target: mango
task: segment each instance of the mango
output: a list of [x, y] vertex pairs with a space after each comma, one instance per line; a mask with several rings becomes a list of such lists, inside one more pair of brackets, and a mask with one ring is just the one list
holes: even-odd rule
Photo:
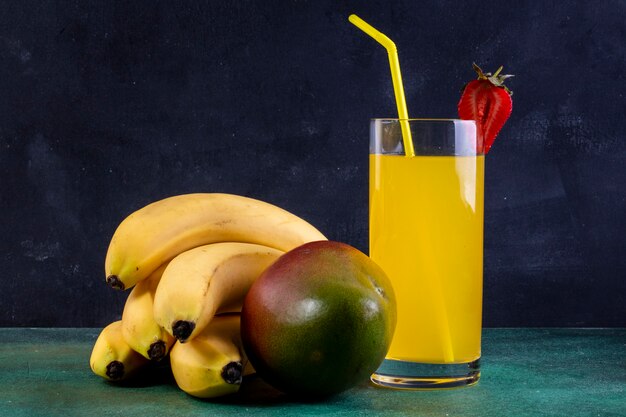
[[261, 378], [282, 392], [309, 399], [325, 397], [339, 393], [367, 380], [384, 359], [392, 338], [396, 321], [396, 309], [395, 298], [391, 283], [381, 268], [365, 254], [346, 244], [330, 241], [319, 241], [305, 244], [283, 255], [255, 281], [244, 300], [241, 315], [241, 328], [243, 345], [249, 359]]

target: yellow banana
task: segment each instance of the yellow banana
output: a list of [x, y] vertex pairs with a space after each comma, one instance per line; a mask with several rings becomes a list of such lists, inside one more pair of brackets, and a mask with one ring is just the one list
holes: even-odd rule
[[170, 355], [171, 369], [177, 384], [182, 390], [191, 395], [202, 398], [211, 398], [233, 393], [238, 391], [245, 371], [250, 370], [242, 347], [240, 335], [240, 318], [237, 313], [215, 317], [207, 327], [193, 340], [183, 344], [177, 342], [172, 349]]
[[189, 249], [211, 243], [229, 241], [255, 243], [287, 251], [308, 242], [327, 239], [318, 230], [302, 219], [274, 205], [250, 198], [227, 194], [200, 193], [175, 196], [155, 202], [129, 215], [118, 227], [113, 236], [108, 249], [105, 262], [105, 273], [107, 283], [114, 288], [121, 289], [129, 288], [148, 276], [160, 265]]
[[240, 311], [243, 299], [256, 278], [284, 252], [257, 244], [230, 242], [222, 242], [202, 246], [183, 252], [172, 260], [165, 270], [156, 291], [154, 299], [154, 317], [157, 323], [181, 342], [194, 338], [211, 320], [217, 312], [232, 311]]
[[131, 348], [146, 358], [157, 361], [165, 357], [175, 340], [170, 334], [157, 324], [154, 318], [153, 307], [154, 296], [164, 270], [167, 265], [162, 265], [146, 279], [138, 283], [132, 290], [125, 304], [122, 316], [122, 336]]
[[122, 336], [122, 326], [121, 321], [117, 321], [110, 324], [103, 329], [96, 341], [90, 359], [90, 367], [94, 373], [108, 380], [117, 381], [128, 378], [140, 368], [150, 362], [138, 353], [131, 349]]

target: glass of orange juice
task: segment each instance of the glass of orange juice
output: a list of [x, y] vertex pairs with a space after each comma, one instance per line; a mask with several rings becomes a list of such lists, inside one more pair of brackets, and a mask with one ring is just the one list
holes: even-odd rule
[[410, 119], [408, 122], [416, 156], [404, 156], [401, 123], [408, 123], [397, 119], [372, 119], [370, 127], [370, 257], [386, 271], [394, 287], [397, 301], [397, 326], [387, 357], [371, 378], [374, 383], [381, 386], [404, 389], [450, 388], [471, 385], [477, 382], [480, 376], [482, 313], [483, 226], [484, 163], [481, 144], [477, 140], [475, 121], [448, 119]]

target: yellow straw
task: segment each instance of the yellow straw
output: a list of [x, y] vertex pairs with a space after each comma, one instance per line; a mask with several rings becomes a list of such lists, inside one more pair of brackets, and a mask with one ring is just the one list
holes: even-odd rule
[[[385, 35], [377, 30], [357, 16], [353, 14], [349, 16], [349, 21], [378, 42], [386, 49], [388, 53], [391, 72], [394, 90], [399, 116], [405, 152], [406, 156], [415, 156], [415, 153], [408, 120], [408, 114], [403, 87], [397, 49], [394, 42]], [[437, 293], [436, 297], [439, 302], [439, 313], [435, 319], [440, 320], [439, 327], [443, 330], [440, 334], [441, 342], [443, 350], [444, 362], [449, 363], [454, 362], [454, 355], [448, 319], [441, 287], [430, 282], [431, 286], [431, 294]]]
[[387, 50], [388, 54], [394, 91], [400, 122], [405, 152], [405, 156], [415, 156], [415, 153], [410, 128], [408, 121], [408, 112], [404, 92], [396, 45], [393, 41], [357, 16], [353, 14], [349, 16], [349, 21], [375, 40]]

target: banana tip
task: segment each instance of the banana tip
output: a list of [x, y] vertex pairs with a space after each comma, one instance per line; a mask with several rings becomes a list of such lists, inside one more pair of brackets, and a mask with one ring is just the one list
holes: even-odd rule
[[222, 370], [221, 375], [224, 381], [229, 384], [238, 385], [242, 384], [243, 372], [243, 364], [239, 361], [234, 361], [227, 364]]
[[172, 331], [173, 335], [178, 341], [182, 343], [186, 342], [189, 337], [195, 328], [195, 323], [188, 321], [180, 320], [173, 323], [172, 327]]
[[123, 378], [124, 374], [124, 365], [122, 362], [118, 361], [111, 361], [106, 367], [106, 375], [112, 380], [118, 380]]
[[106, 278], [106, 282], [111, 288], [120, 290], [124, 290], [126, 288], [125, 287], [124, 283], [120, 280], [118, 276], [111, 274], [113, 275], [108, 275]]
[[167, 349], [166, 348], [166, 344], [161, 340], [158, 341], [153, 343], [152, 343], [149, 348], [148, 352], [147, 352], [150, 359], [154, 361], [160, 361], [166, 354]]

